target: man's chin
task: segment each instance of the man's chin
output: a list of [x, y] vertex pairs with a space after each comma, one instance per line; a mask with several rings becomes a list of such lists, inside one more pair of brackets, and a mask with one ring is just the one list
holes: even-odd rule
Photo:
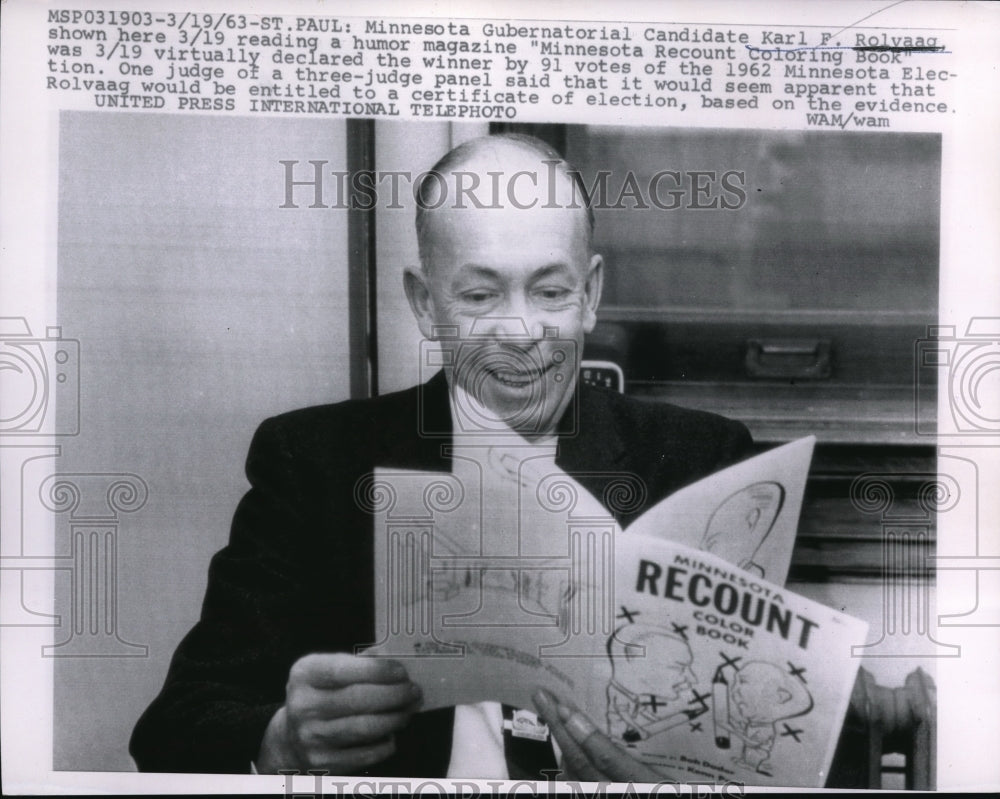
[[471, 402], [465, 403], [459, 398], [465, 416], [474, 425], [481, 422], [484, 430], [496, 430], [501, 425], [527, 437], [552, 434], [557, 428], [559, 410], [566, 399], [562, 382], [558, 376], [553, 379], [551, 371], [514, 371], [486, 370], [478, 372], [475, 381], [463, 381], [464, 394]]

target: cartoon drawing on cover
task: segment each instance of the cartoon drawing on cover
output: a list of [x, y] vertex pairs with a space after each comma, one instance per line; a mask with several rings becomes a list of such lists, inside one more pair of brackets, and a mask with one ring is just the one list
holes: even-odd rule
[[778, 482], [758, 482], [744, 488], [728, 497], [713, 513], [701, 543], [701, 548], [715, 554], [745, 570], [764, 578], [765, 570], [754, 561], [754, 557], [769, 534], [784, 504], [785, 490]]
[[789, 738], [798, 744], [803, 730], [784, 723], [779, 733], [777, 724], [809, 713], [813, 707], [813, 699], [807, 688], [803, 669], [789, 662], [786, 668], [767, 661], [750, 661], [742, 665], [740, 657], [728, 658], [720, 652], [724, 662], [717, 667], [713, 680], [713, 716], [716, 747], [728, 750], [732, 745], [732, 737], [738, 738], [742, 744], [741, 754], [732, 760], [738, 765], [768, 776], [772, 775], [769, 759], [778, 738]]
[[694, 688], [698, 680], [692, 669], [693, 657], [683, 626], [675, 625], [673, 630], [655, 626], [635, 623], [631, 620], [639, 613], [623, 607], [621, 616], [630, 619], [608, 638], [607, 649], [612, 667], [612, 676], [607, 688], [607, 729], [611, 739], [631, 745], [693, 720], [708, 711], [707, 699], [710, 694], [699, 695]]

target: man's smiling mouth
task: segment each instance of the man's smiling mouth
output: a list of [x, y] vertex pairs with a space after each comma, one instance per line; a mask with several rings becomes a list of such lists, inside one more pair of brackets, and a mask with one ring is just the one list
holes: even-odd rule
[[555, 364], [550, 363], [543, 368], [525, 369], [515, 369], [499, 367], [491, 367], [487, 369], [491, 377], [503, 385], [512, 388], [526, 388], [540, 381], [544, 376]]

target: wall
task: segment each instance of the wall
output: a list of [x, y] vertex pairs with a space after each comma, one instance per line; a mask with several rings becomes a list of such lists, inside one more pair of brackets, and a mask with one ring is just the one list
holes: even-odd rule
[[[80, 339], [81, 433], [65, 442], [60, 472], [129, 472], [140, 476], [150, 491], [144, 508], [121, 519], [118, 559], [119, 634], [125, 641], [148, 646], [148, 657], [58, 658], [55, 670], [55, 769], [132, 770], [126, 747], [135, 720], [160, 688], [174, 647], [198, 617], [210, 556], [226, 542], [232, 512], [247, 486], [241, 468], [255, 426], [268, 415], [300, 406], [347, 398], [346, 211], [310, 209], [311, 189], [303, 190], [300, 210], [284, 209], [284, 171], [278, 160], [327, 159], [330, 169], [345, 169], [345, 124], [340, 121], [121, 114], [68, 113], [61, 118], [58, 313], [64, 336]], [[57, 609], [67, 624], [69, 580], [57, 577]], [[68, 521], [58, 520], [56, 550], [67, 547]], [[56, 642], [69, 633], [56, 630]]]
[[[415, 205], [410, 182], [400, 180], [399, 209], [387, 208], [380, 203], [376, 216], [378, 378], [380, 395], [421, 383], [419, 364], [420, 333], [404, 294], [403, 275], [405, 267], [419, 265], [416, 237], [414, 225]], [[406, 171], [415, 177], [432, 166], [445, 153], [462, 142], [488, 133], [488, 124], [431, 122], [404, 124], [378, 121], [376, 125], [376, 168], [380, 171]]]

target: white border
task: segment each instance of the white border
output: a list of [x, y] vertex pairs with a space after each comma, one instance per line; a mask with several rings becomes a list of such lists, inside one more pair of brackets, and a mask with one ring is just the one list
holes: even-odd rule
[[[784, 24], [820, 24], [838, 28], [863, 18], [887, 27], [949, 27], [949, 46], [957, 53], [959, 78], [954, 119], [944, 134], [943, 154], [940, 322], [962, 329], [972, 317], [1000, 315], [1000, 159], [996, 156], [1000, 132], [1000, 72], [996, 46], [1000, 7], [987, 4], [889, 3], [767, 3], [629, 4], [531, 2], [505, 3], [504, 17], [522, 19], [658, 20], [723, 24], [767, 21]], [[2, 23], [2, 114], [0, 118], [0, 316], [25, 316], [34, 330], [42, 330], [55, 316], [58, 115], [38, 86], [45, 85], [37, 45], [45, 40], [45, 3], [13, 0], [4, 3]], [[4, 791], [22, 793], [231, 792], [284, 793], [284, 778], [52, 772], [52, 662], [37, 655], [52, 630], [0, 628], [0, 683]], [[938, 783], [942, 789], [974, 790], [1000, 787], [1000, 629], [949, 627], [948, 641], [962, 645], [962, 657], [937, 661], [939, 730]], [[217, 0], [197, 4], [174, 2], [117, 3], [114, 8], [145, 10], [185, 10], [326, 15], [363, 11], [366, 16], [492, 17], [500, 13], [494, 3], [432, 5], [370, 1], [361, 9], [349, 3], [278, 2], [224, 3]], [[962, 452], [977, 461], [984, 486], [1000, 486], [1000, 457], [995, 440], [974, 442], [988, 445]], [[984, 555], [997, 553], [997, 503], [984, 496], [979, 538]], [[962, 591], [970, 576], [965, 571], [940, 575], [938, 597]], [[112, 7], [112, 3], [68, 2], [54, 4], [62, 8]], [[942, 543], [959, 537], [944, 518], [939, 532]], [[41, 585], [33, 607], [52, 606]], [[980, 597], [997, 617], [998, 597]], [[939, 612], [959, 612], [941, 600]]]

